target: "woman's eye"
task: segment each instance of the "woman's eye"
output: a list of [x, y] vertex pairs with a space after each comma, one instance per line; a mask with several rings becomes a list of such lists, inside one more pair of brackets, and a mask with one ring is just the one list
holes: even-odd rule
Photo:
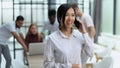
[[72, 16], [75, 16], [75, 14], [72, 14]]

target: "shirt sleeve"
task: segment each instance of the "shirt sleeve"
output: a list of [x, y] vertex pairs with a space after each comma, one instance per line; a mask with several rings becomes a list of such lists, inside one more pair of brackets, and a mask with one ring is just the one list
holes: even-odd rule
[[85, 50], [86, 55], [90, 56], [91, 58], [93, 55], [94, 51], [93, 42], [88, 35], [88, 33], [84, 33], [86, 34], [83, 34], [83, 41], [84, 39], [83, 48], [84, 52]]
[[[55, 51], [54, 44], [50, 38], [48, 38], [47, 43], [45, 46], [45, 47], [44, 51], [45, 49], [44, 54], [45, 59], [44, 62], [44, 68], [72, 68], [72, 65], [69, 63], [65, 63], [67, 64], [57, 62], [56, 64], [55, 60], [55, 56], [54, 55]], [[60, 54], [59, 53], [59, 55], [60, 55]]]
[[15, 32], [16, 31], [15, 26], [13, 23], [8, 23], [6, 26], [7, 29], [11, 32]]

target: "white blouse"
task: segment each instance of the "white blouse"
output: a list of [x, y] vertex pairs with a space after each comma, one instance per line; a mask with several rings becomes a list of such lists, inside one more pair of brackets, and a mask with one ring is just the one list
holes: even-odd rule
[[83, 34], [81, 33], [77, 30], [73, 30], [71, 36], [69, 37], [65, 36], [59, 29], [58, 31], [56, 31], [49, 36], [47, 40], [47, 44], [45, 46], [45, 50], [44, 54], [45, 58], [44, 63], [44, 68], [72, 68], [72, 64], [79, 64], [80, 66], [80, 68], [82, 67], [81, 62], [81, 50], [85, 50], [85, 51], [88, 56], [92, 56], [93, 54], [93, 43], [89, 36], [88, 37], [88, 33]]

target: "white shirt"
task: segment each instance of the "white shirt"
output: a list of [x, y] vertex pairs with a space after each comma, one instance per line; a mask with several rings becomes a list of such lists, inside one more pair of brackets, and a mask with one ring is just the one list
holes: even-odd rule
[[46, 30], [50, 31], [50, 33], [52, 33], [57, 30], [58, 30], [58, 24], [55, 20], [55, 23], [53, 25], [48, 22], [44, 22], [46, 23], [44, 24], [42, 32], [44, 32]]
[[88, 14], [83, 13], [83, 14], [80, 19], [81, 19], [81, 20], [85, 25], [86, 30], [88, 31], [88, 27], [89, 27], [93, 26], [94, 28], [93, 20], [92, 19], [90, 15]]
[[[47, 42], [46, 46], [45, 47], [45, 54], [44, 52], [45, 59], [44, 64], [44, 68], [72, 68], [72, 64], [79, 64], [80, 66], [80, 68], [82, 67], [81, 62], [81, 51], [82, 49], [85, 50], [85, 51], [88, 56], [92, 56], [93, 54], [93, 45], [92, 41], [89, 37], [87, 33], [86, 34], [82, 34], [77, 30], [73, 30], [73, 31], [70, 37], [65, 36], [59, 29], [58, 31], [56, 31], [49, 36]], [[84, 46], [83, 48], [83, 44], [85, 44]]]
[[12, 32], [16, 32], [20, 33], [20, 29], [19, 29], [15, 27], [15, 23], [7, 23], [3, 24], [0, 28], [0, 44], [7, 45], [7, 43], [10, 37], [12, 37], [11, 31]]

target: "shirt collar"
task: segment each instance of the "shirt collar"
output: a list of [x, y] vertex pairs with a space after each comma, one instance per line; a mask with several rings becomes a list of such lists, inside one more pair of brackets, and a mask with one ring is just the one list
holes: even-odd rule
[[62, 30], [58, 30], [61, 37], [64, 38], [76, 37], [73, 29], [72, 28], [72, 32], [70, 36], [69, 37], [67, 36], [62, 32], [60, 31]]

